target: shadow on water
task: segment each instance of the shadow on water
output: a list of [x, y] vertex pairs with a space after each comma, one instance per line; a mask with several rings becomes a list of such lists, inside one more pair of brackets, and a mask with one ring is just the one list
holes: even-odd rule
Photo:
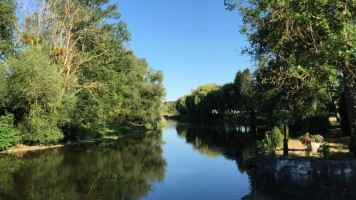
[[[178, 124], [176, 127], [178, 135], [186, 140], [188, 144], [192, 145], [194, 150], [211, 157], [215, 157], [222, 155], [231, 160], [236, 160], [237, 166], [240, 172], [248, 174], [250, 181], [251, 193], [242, 198], [246, 200], [253, 199], [259, 200], [312, 199], [332, 200], [333, 199], [354, 199], [356, 195], [356, 161], [331, 161], [323, 160], [310, 161], [298, 161], [300, 160], [288, 161], [274, 157], [271, 157], [277, 161], [263, 161], [255, 155], [254, 148], [258, 134], [250, 128], [244, 127], [234, 124], [222, 124], [200, 125]], [[339, 170], [344, 171], [342, 174]]]
[[162, 155], [162, 133], [157, 133], [144, 136], [118, 141], [89, 144], [39, 151], [29, 152], [17, 155], [8, 155], [0, 156], [0, 199], [138, 199], [147, 195], [151, 189], [153, 182], [162, 182], [165, 177], [165, 169], [167, 164]]
[[256, 133], [252, 127], [234, 123], [217, 123], [208, 125], [200, 124], [190, 125], [192, 124], [179, 124], [176, 126], [177, 134], [181, 137], [185, 139], [187, 143], [192, 145], [194, 150], [198, 151], [202, 154], [212, 157], [217, 157], [221, 155], [231, 160], [235, 160], [240, 173], [247, 173], [249, 177], [251, 185], [254, 185], [256, 160], [255, 148], [256, 140]]

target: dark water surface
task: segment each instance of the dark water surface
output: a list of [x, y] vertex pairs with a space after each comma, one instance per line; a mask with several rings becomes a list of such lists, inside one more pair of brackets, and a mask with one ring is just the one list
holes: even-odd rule
[[163, 132], [117, 141], [94, 143], [9, 155], [0, 155], [0, 199], [160, 199], [164, 200], [179, 199], [238, 199], [250, 193], [253, 170], [251, 170], [252, 147], [255, 142], [255, 138], [248, 127], [228, 124], [202, 125], [180, 124], [171, 121]]

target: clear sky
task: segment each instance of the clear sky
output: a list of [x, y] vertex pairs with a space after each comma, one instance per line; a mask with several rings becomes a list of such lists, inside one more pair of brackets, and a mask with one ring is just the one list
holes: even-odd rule
[[248, 45], [246, 38], [239, 33], [239, 28], [242, 24], [242, 18], [235, 12], [225, 11], [224, 0], [113, 0], [112, 3], [117, 3], [123, 20], [127, 23], [128, 29], [132, 34], [131, 40], [128, 47], [134, 51], [137, 56], [146, 58], [150, 66], [157, 70], [162, 70], [164, 74], [164, 84], [167, 95], [165, 101], [174, 101], [178, 98], [190, 93], [191, 90], [208, 83], [216, 83], [220, 85], [233, 81], [237, 71], [253, 67], [250, 57], [242, 56], [240, 52], [243, 47]]

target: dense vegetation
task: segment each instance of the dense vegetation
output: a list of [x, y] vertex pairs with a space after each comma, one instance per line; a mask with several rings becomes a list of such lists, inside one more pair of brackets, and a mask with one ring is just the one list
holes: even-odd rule
[[201, 121], [206, 121], [211, 119], [215, 119], [217, 115], [221, 118], [227, 119], [237, 113], [236, 111], [244, 112], [248, 112], [253, 111], [254, 107], [254, 103], [252, 98], [254, 90], [254, 84], [248, 68], [242, 72], [239, 71], [236, 75], [236, 77], [233, 83], [228, 83], [222, 86], [213, 83], [204, 85], [192, 90], [192, 93], [183, 97], [179, 98], [177, 101], [176, 107], [180, 114], [181, 115], [189, 115], [190, 119]]
[[[356, 2], [352, 1], [321, 0], [313, 1], [272, 1], [268, 0], [256, 1], [246, 1], [224, 0], [228, 10], [237, 10], [243, 17], [244, 25], [241, 29], [241, 33], [246, 35], [251, 46], [245, 49], [244, 53], [252, 55], [257, 64], [257, 68], [251, 76], [247, 71], [237, 73], [234, 83], [229, 83], [222, 86], [211, 84], [199, 87], [190, 94], [177, 100], [177, 108], [181, 114], [187, 114], [199, 120], [208, 120], [218, 113], [221, 118], [225, 118], [237, 112], [248, 112], [254, 116], [255, 111], [272, 113], [271, 121], [278, 121], [278, 111], [281, 107], [278, 93], [284, 89], [289, 95], [288, 109], [292, 111], [293, 118], [290, 125], [294, 129], [293, 133], [299, 133], [305, 130], [322, 133], [326, 132], [329, 113], [335, 113], [342, 123], [344, 134], [349, 135], [354, 135], [356, 131], [356, 58], [355, 54], [356, 44], [356, 28], [355, 24]], [[351, 141], [350, 150], [356, 153], [356, 141]]]
[[156, 129], [162, 119], [162, 100], [165, 93], [162, 83], [163, 79], [162, 72], [151, 69], [145, 59], [137, 58], [134, 53], [125, 46], [130, 41], [130, 34], [117, 11], [117, 5], [110, 5], [108, 0], [87, 1], [83, 0], [56, 0], [52, 1], [38, 0], [24, 5], [24, 10], [22, 23], [18, 23], [15, 16], [16, 4], [14, 0], [1, 0], [0, 5], [1, 19], [0, 30], [1, 37], [0, 52], [0, 114], [7, 112], [14, 114], [16, 121], [15, 126], [21, 130], [21, 141], [27, 143], [48, 144], [55, 143], [63, 139], [78, 139], [91, 137], [99, 134], [104, 134], [110, 129], [117, 127], [121, 124], [144, 125], [148, 128]]

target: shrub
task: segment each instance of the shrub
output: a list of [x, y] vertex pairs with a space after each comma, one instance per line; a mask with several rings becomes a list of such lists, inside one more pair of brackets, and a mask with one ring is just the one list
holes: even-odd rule
[[40, 144], [45, 144], [47, 145], [59, 143], [57, 142], [64, 137], [62, 132], [61, 131], [58, 127], [55, 118], [54, 120], [52, 116], [41, 115], [43, 116], [39, 116], [29, 117], [29, 119], [26, 123], [22, 124], [22, 131], [24, 132], [23, 139], [25, 141], [27, 141], [31, 143]]
[[264, 139], [259, 141], [257, 141], [257, 151], [260, 152], [267, 152], [271, 155], [275, 155], [275, 152], [276, 146], [272, 144], [270, 136], [270, 134], [271, 133], [267, 132], [266, 131]]
[[276, 148], [278, 146], [281, 146], [283, 143], [283, 139], [284, 139], [282, 134], [278, 127], [274, 126], [272, 130], [271, 136], [270, 136], [272, 141], [276, 144]]
[[323, 147], [320, 153], [321, 157], [325, 159], [328, 159], [330, 156], [330, 145], [328, 143], [324, 142], [323, 145]]
[[330, 125], [329, 120], [329, 116], [327, 112], [323, 112], [315, 114], [313, 113], [307, 114], [307, 115], [302, 117], [302, 119], [301, 123], [302, 127], [301, 132], [311, 132], [325, 134], [329, 132], [329, 127]]
[[271, 155], [275, 155], [275, 153], [276, 147], [281, 146], [283, 143], [283, 137], [280, 131], [277, 127], [275, 127], [271, 130], [273, 131], [267, 131], [263, 140], [257, 142], [257, 150], [260, 152], [267, 152]]
[[15, 144], [19, 143], [21, 139], [20, 135], [20, 131], [14, 127], [14, 115], [6, 112], [4, 116], [0, 116], [0, 150], [6, 150], [11, 147]]

